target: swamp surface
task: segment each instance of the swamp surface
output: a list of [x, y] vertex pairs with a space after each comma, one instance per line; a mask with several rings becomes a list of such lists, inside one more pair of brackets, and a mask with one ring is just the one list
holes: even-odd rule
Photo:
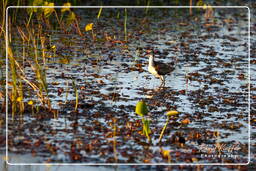
[[[32, 18], [31, 23], [35, 29], [30, 31], [35, 37], [37, 52], [30, 41], [22, 39], [21, 32], [29, 37], [28, 30], [24, 24], [22, 16], [18, 16], [16, 25], [10, 25], [11, 43], [13, 56], [21, 69], [16, 66], [17, 73], [36, 85], [40, 85], [39, 75], [44, 75], [47, 89], [43, 94], [51, 101], [51, 109], [40, 102], [37, 92], [23, 79], [17, 80], [22, 86], [23, 95], [24, 111], [21, 115], [18, 111], [13, 115], [10, 106], [8, 124], [8, 149], [10, 153], [22, 155], [31, 155], [33, 163], [196, 163], [248, 163], [248, 134], [249, 96], [248, 21], [247, 8], [233, 9], [193, 9], [193, 15], [189, 15], [189, 9], [104, 9], [98, 19], [99, 9], [72, 9], [78, 19], [80, 30], [72, 23], [64, 29]], [[153, 49], [156, 60], [167, 64], [176, 61], [176, 66], [173, 72], [166, 76], [165, 87], [159, 87], [162, 82], [147, 71], [148, 59], [146, 55], [147, 49]], [[134, 112], [137, 102], [142, 100], [146, 102], [149, 113], [146, 117], [149, 121], [151, 143], [143, 133], [141, 117]], [[179, 114], [171, 118], [164, 133], [162, 140], [158, 142], [159, 137], [167, 119], [166, 112], [176, 110]], [[9, 162], [18, 163], [29, 162], [25, 156], [24, 160], [11, 158]], [[88, 31], [83, 30], [89, 23], [93, 23], [93, 29]], [[9, 76], [9, 92], [13, 87], [12, 81], [13, 77]], [[255, 78], [255, 71], [252, 67], [251, 77]], [[43, 74], [39, 74], [37, 69], [38, 63]]]

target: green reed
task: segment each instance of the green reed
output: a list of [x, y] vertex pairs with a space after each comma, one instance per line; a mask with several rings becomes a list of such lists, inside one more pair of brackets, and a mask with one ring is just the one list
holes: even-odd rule
[[13, 53], [11, 49], [12, 48], [8, 48], [8, 60], [10, 64], [11, 77], [12, 81], [12, 87], [11, 96], [10, 100], [11, 99], [12, 115], [12, 121], [14, 118], [14, 116], [17, 110], [17, 101], [18, 93], [17, 82], [18, 82], [17, 78], [17, 74], [14, 58]]
[[124, 16], [124, 31], [125, 41], [127, 41], [128, 40], [127, 35], [127, 10], [125, 7]]
[[79, 99], [79, 96], [77, 88], [74, 80], [72, 82], [72, 86], [74, 90], [76, 99], [75, 102], [76, 102], [75, 105], [75, 111], [77, 111]]

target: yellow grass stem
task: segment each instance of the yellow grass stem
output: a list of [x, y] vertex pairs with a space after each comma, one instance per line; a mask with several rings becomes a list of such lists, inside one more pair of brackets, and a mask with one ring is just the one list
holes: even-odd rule
[[[17, 73], [15, 65], [15, 61], [12, 51], [10, 47], [8, 47], [8, 56], [10, 64], [11, 73], [12, 83], [12, 91], [11, 95], [12, 109], [12, 121], [14, 118], [14, 116], [16, 112], [17, 108], [17, 99], [18, 95], [17, 88]], [[8, 91], [7, 89], [6, 91]]]
[[3, 32], [5, 32], [4, 29], [5, 31], [4, 27], [5, 29], [5, 23], [6, 25], [5, 20], [5, 13], [7, 5], [8, 0], [3, 0], [2, 3], [1, 7], [2, 5], [2, 21], [0, 33], [0, 38]]
[[168, 124], [170, 119], [168, 115], [168, 119], [167, 119], [165, 124], [162, 130], [159, 138], [158, 143], [160, 143], [166, 128]]
[[97, 17], [97, 19], [99, 19], [101, 15], [103, 7], [102, 9], [102, 6], [99, 10]]
[[42, 50], [42, 57], [44, 65], [46, 65], [45, 54], [45, 42], [46, 38], [43, 36], [40, 37], [40, 38]]
[[39, 87], [35, 84], [27, 79], [25, 76], [25, 74], [23, 70], [20, 66], [18, 62], [14, 59], [12, 60], [14, 61], [16, 66], [17, 66], [21, 73], [19, 76], [19, 78], [20, 78], [24, 81], [31, 87], [32, 87], [32, 89], [36, 92], [40, 102], [43, 104], [45, 104], [44, 98], [43, 98], [42, 94], [39, 93]]
[[79, 98], [77, 88], [75, 84], [75, 81], [72, 81], [72, 85], [74, 90], [76, 99], [75, 102], [76, 102], [75, 105], [75, 111], [77, 111], [78, 103], [79, 101], [78, 96]]
[[19, 83], [18, 98], [21, 99], [17, 102], [19, 102], [19, 112], [21, 116], [24, 112], [25, 107], [24, 106], [24, 102], [23, 98], [24, 100], [23, 95], [23, 87], [22, 82], [19, 82]]

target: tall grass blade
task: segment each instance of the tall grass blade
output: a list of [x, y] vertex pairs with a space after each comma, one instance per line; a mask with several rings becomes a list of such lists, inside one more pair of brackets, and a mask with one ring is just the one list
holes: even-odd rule
[[102, 9], [102, 6], [99, 10], [97, 17], [97, 19], [99, 19], [101, 15], [103, 7]]
[[125, 41], [127, 41], [127, 10], [125, 7], [125, 12], [124, 25], [124, 31], [125, 37]]

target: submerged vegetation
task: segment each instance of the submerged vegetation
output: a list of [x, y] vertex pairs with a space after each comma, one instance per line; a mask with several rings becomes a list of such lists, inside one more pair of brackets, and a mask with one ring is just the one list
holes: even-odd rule
[[[129, 8], [104, 8], [103, 3], [101, 8], [81, 9], [71, 8], [78, 2], [72, 1], [63, 4], [58, 1], [32, 0], [29, 5], [46, 7], [42, 8], [8, 8], [8, 38], [5, 32], [5, 21], [3, 17], [0, 33], [1, 42], [8, 41], [8, 79], [7, 102], [5, 98], [5, 63], [0, 61], [1, 82], [0, 97], [2, 114], [8, 106], [8, 143], [10, 152], [31, 153], [36, 162], [124, 163], [243, 163], [247, 163], [248, 143], [248, 110], [247, 105], [249, 81], [247, 70], [247, 28], [243, 25], [247, 22], [246, 9], [241, 8], [231, 12], [227, 9], [215, 9], [203, 0], [190, 1], [190, 5], [200, 6], [197, 8], [183, 9], [165, 8], [161, 9], [151, 8], [152, 0], [145, 1], [148, 7], [135, 9]], [[173, 73], [167, 76], [165, 87], [158, 87], [160, 81], [147, 72], [148, 59], [145, 51], [152, 49], [157, 59], [169, 65], [175, 60], [179, 62]], [[220, 149], [222, 144], [227, 147], [238, 146], [231, 154], [240, 157], [208, 157], [212, 155], [229, 155], [228, 148]], [[176, 0], [170, 2], [181, 6], [183, 2]], [[8, 1], [4, 0], [2, 10], [6, 9]], [[0, 127], [4, 121], [3, 116], [0, 121]], [[136, 5], [141, 5], [142, 1], [138, 0]], [[238, 137], [242, 132], [245, 137]], [[63, 8], [55, 8], [56, 4]], [[1, 48], [5, 49], [3, 42]]]

